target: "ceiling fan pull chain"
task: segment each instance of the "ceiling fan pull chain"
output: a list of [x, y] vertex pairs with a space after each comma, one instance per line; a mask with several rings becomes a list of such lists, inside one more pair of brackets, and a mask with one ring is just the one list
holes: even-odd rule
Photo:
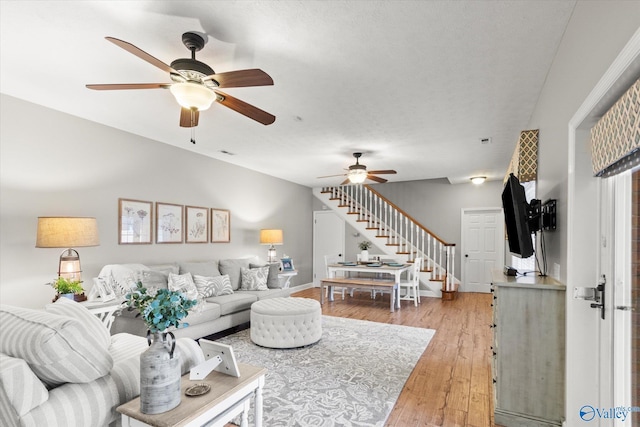
[[191, 137], [190, 141], [192, 144], [196, 144], [195, 135], [195, 125], [196, 127], [195, 120], [195, 114], [196, 110], [195, 109], [191, 109]]

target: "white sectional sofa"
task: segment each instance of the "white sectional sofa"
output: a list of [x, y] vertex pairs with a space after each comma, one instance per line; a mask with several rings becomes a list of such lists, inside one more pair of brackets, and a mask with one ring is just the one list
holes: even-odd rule
[[[120, 415], [116, 411], [117, 407], [139, 395], [140, 361], [139, 355], [148, 347], [146, 338], [122, 333], [111, 335], [102, 322], [80, 304], [62, 297], [55, 303], [48, 305], [45, 310], [36, 310], [4, 305], [0, 305], [0, 412], [0, 425], [9, 427], [20, 426], [25, 427], [120, 426]], [[194, 340], [183, 338], [176, 340], [183, 374], [205, 360], [202, 351]]]
[[[201, 302], [184, 320], [188, 327], [172, 330], [177, 338], [185, 337], [197, 339], [249, 322], [251, 306], [255, 301], [278, 297], [288, 297], [292, 290], [280, 288], [278, 264], [267, 265], [256, 257], [236, 259], [227, 259], [193, 262], [180, 262], [156, 265], [130, 264], [114, 264], [105, 266], [100, 273], [101, 277], [110, 282], [113, 287], [120, 288], [120, 294], [140, 280], [145, 287], [165, 288], [169, 286], [168, 281], [169, 274], [183, 275], [188, 274], [196, 278], [218, 278], [227, 275], [233, 292], [225, 295], [204, 297], [198, 296]], [[123, 309], [115, 319], [111, 329], [113, 334], [124, 332], [146, 337], [147, 328], [136, 310]], [[250, 290], [256, 287], [243, 281], [243, 269], [252, 271], [266, 267], [268, 271], [265, 290]], [[198, 291], [203, 290], [198, 286]]]

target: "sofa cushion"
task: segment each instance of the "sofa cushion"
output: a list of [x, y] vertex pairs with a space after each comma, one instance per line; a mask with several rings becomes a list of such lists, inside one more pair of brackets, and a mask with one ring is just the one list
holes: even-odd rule
[[168, 289], [168, 275], [172, 272], [168, 271], [147, 270], [141, 272], [141, 281], [144, 287], [148, 289], [150, 288], [163, 289]]
[[267, 267], [262, 267], [253, 269], [241, 268], [241, 290], [251, 290], [264, 291], [268, 290], [267, 283], [267, 279], [269, 268]]
[[282, 287], [280, 286], [279, 273], [280, 263], [259, 264], [255, 264], [251, 263], [249, 267], [252, 269], [257, 268], [268, 266], [269, 267], [269, 271], [267, 279], [267, 287], [270, 289], [277, 289]]
[[279, 297], [289, 297], [291, 293], [291, 289], [270, 289], [266, 291], [242, 291], [240, 292], [255, 295], [258, 300], [262, 300]]
[[220, 260], [218, 267], [221, 274], [225, 274], [229, 275], [232, 287], [234, 291], [240, 288], [241, 282], [241, 268], [248, 268], [251, 263], [258, 264], [258, 257], [250, 257], [252, 258], [232, 259], [228, 259]]
[[48, 391], [23, 359], [10, 357], [4, 354], [0, 353], [0, 397], [9, 401], [19, 417], [21, 417], [47, 400], [49, 396]]
[[73, 318], [79, 320], [84, 329], [86, 334], [95, 337], [99, 342], [103, 349], [107, 350], [111, 343], [111, 337], [109, 331], [98, 317], [92, 314], [84, 305], [67, 298], [59, 298], [56, 302], [46, 305], [45, 309], [49, 312], [56, 314]]
[[252, 303], [257, 301], [257, 297], [248, 292], [240, 291], [231, 295], [227, 295], [208, 298], [205, 300], [210, 303], [214, 303], [220, 306], [220, 312], [221, 316], [227, 315], [241, 311], [250, 309]]
[[184, 293], [187, 298], [193, 300], [198, 298], [198, 291], [196, 287], [191, 274], [189, 273], [178, 275], [169, 272], [168, 286], [170, 290]]
[[228, 275], [224, 275], [213, 277], [209, 277], [194, 275], [193, 277], [195, 285], [198, 290], [199, 297], [203, 298], [207, 298], [215, 296], [228, 295], [233, 293], [230, 280]]
[[113, 358], [102, 346], [97, 338], [87, 333], [80, 320], [43, 311], [4, 305], [0, 305], [0, 352], [10, 356], [24, 359], [35, 373], [47, 386], [52, 387], [66, 382], [87, 383], [108, 374], [113, 366]]
[[203, 301], [192, 309], [186, 317], [181, 322], [188, 324], [188, 327], [192, 327], [196, 325], [204, 323], [218, 319], [221, 315], [220, 306], [216, 304]]
[[147, 267], [151, 270], [160, 272], [164, 273], [168, 276], [169, 273], [179, 274], [180, 273], [179, 264], [177, 263], [164, 263], [166, 264], [161, 264], [147, 265]]
[[208, 277], [213, 277], [221, 275], [221, 273], [219, 270], [217, 261], [206, 261], [202, 262], [183, 262], [179, 263], [180, 275], [188, 272], [194, 275], [198, 275]]

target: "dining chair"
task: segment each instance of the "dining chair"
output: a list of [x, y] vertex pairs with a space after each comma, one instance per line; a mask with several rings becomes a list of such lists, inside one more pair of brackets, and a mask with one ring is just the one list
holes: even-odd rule
[[[416, 306], [420, 303], [419, 286], [420, 281], [419, 278], [419, 274], [421, 270], [423, 260], [420, 256], [414, 260], [413, 267], [410, 271], [410, 273], [407, 278], [407, 280], [401, 280], [399, 285], [400, 295], [400, 300], [409, 300], [414, 301], [414, 305]], [[406, 292], [403, 296], [403, 290], [406, 290]]]
[[[326, 277], [329, 277], [329, 271], [328, 266], [332, 264], [336, 264], [339, 262], [343, 261], [342, 255], [324, 255], [326, 271]], [[342, 287], [337, 287], [333, 286], [333, 294], [341, 294], [344, 301], [346, 288]], [[344, 277], [344, 272], [335, 272], [336, 277]], [[329, 287], [326, 290], [326, 296], [328, 299], [328, 291]]]

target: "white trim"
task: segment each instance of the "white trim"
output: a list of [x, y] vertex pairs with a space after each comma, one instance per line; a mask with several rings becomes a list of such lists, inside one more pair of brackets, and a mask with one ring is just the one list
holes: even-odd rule
[[[568, 172], [567, 229], [567, 281], [568, 285], [566, 305], [567, 339], [579, 327], [573, 317], [574, 313], [574, 304], [571, 286], [590, 286], [580, 282], [578, 273], [580, 268], [580, 263], [586, 261], [570, 255], [579, 249], [577, 245], [579, 233], [583, 232], [573, 221], [580, 216], [576, 209], [576, 132], [581, 126], [586, 125], [600, 102], [611, 92], [619, 88], [614, 87], [637, 60], [640, 55], [640, 29], [638, 29], [581, 105], [568, 123]], [[577, 408], [584, 404], [578, 396], [584, 393], [579, 388], [586, 371], [584, 360], [573, 353], [567, 344], [566, 370], [565, 415], [568, 425], [576, 425], [580, 423]], [[597, 399], [597, 395], [592, 398]]]

